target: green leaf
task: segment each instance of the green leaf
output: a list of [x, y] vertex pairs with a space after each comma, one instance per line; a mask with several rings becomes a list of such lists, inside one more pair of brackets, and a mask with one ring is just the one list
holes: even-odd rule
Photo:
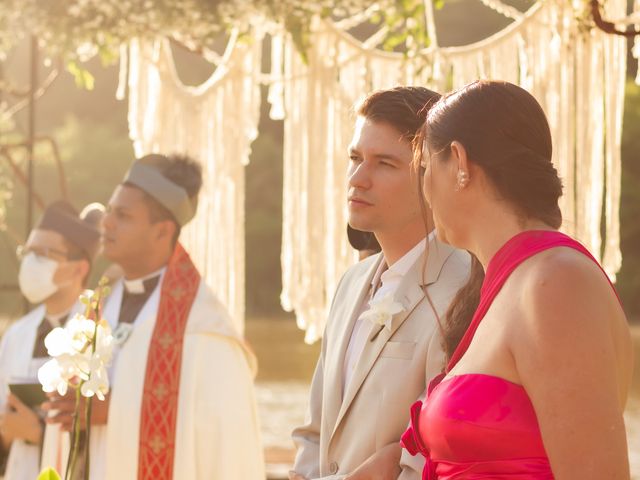
[[405, 42], [408, 37], [407, 31], [401, 31], [403, 32], [398, 32], [391, 35], [384, 41], [383, 46], [384, 49], [390, 51]]
[[101, 44], [98, 49], [98, 54], [100, 59], [103, 66], [109, 66], [115, 64], [119, 57], [119, 51], [112, 45], [105, 46]]
[[75, 82], [77, 87], [88, 90], [93, 90], [95, 82], [93, 75], [87, 70], [82, 67], [75, 61], [71, 61], [67, 63], [67, 69], [74, 77]]
[[321, 18], [328, 18], [331, 16], [332, 12], [332, 8], [327, 7], [323, 7], [321, 10], [320, 15]]
[[61, 479], [60, 475], [56, 472], [56, 470], [50, 467], [47, 467], [38, 475], [37, 480], [61, 480]]
[[289, 15], [285, 20], [285, 26], [290, 33], [295, 47], [301, 56], [305, 64], [308, 64], [308, 55], [307, 53], [310, 46], [310, 38], [309, 34], [310, 26], [301, 19], [293, 15]]

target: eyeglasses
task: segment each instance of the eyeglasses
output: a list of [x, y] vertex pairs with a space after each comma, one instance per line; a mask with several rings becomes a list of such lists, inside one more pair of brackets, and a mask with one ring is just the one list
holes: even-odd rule
[[33, 253], [39, 257], [43, 257], [58, 261], [63, 260], [68, 260], [69, 256], [68, 252], [48, 247], [27, 247], [24, 245], [19, 245], [16, 250], [16, 255], [19, 261], [22, 261], [28, 254]]

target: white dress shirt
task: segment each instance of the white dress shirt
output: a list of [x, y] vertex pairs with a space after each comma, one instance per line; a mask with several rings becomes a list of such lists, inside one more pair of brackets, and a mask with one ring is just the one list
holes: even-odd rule
[[343, 369], [343, 396], [352, 378], [353, 373], [371, 332], [374, 326], [363, 318], [363, 314], [367, 311], [371, 302], [390, 293], [395, 294], [404, 276], [425, 251], [427, 239], [423, 238], [401, 258], [388, 267], [384, 259], [380, 264], [372, 280], [368, 302], [364, 302], [353, 329], [347, 349]]

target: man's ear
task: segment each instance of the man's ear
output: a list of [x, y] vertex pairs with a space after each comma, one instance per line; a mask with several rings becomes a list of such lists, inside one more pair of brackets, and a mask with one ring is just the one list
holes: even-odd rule
[[89, 261], [85, 259], [82, 259], [77, 262], [77, 264], [75, 268], [78, 269], [76, 273], [79, 275], [79, 278], [84, 279], [87, 277], [91, 269], [91, 265]]
[[172, 240], [177, 228], [175, 223], [171, 220], [164, 220], [156, 223], [154, 226], [156, 229], [155, 235], [157, 240], [162, 240], [167, 239], [170, 241]]

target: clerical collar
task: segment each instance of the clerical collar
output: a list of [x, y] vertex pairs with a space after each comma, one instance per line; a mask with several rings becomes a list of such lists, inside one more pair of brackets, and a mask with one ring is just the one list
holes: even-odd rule
[[164, 272], [166, 270], [166, 266], [145, 276], [137, 279], [128, 280], [123, 278], [124, 287], [127, 293], [134, 294], [142, 294], [150, 290], [154, 289], [158, 282], [159, 278]]

